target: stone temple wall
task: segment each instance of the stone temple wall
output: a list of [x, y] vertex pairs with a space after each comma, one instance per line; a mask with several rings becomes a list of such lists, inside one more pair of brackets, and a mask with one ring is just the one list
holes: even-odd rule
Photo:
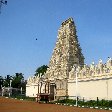
[[[71, 72], [70, 73], [68, 81], [68, 93], [69, 97], [73, 98], [77, 95], [79, 98], [83, 98], [83, 96], [85, 100], [96, 100], [98, 96], [99, 100], [100, 99], [112, 100], [112, 59], [110, 58], [108, 58], [107, 62], [104, 64], [103, 65], [101, 58], [99, 61], [97, 65], [96, 66], [93, 62], [90, 66], [86, 65], [82, 68], [78, 67], [77, 68], [73, 68]], [[77, 76], [78, 83], [76, 85], [76, 74]]]
[[84, 67], [76, 66], [78, 67], [73, 67], [71, 71], [69, 73], [69, 80], [74, 80], [76, 76], [76, 73], [79, 80], [87, 80], [92, 79], [97, 77], [98, 78], [102, 78], [106, 76], [111, 76], [112, 74], [112, 59], [110, 58], [109, 57], [107, 61], [104, 65], [101, 59], [99, 60], [98, 64], [95, 65], [93, 61], [92, 64], [88, 65], [84, 65]]
[[100, 100], [103, 99], [108, 100], [112, 100], [112, 73], [111, 76], [107, 77], [109, 76], [106, 77], [106, 76], [103, 78], [96, 78], [89, 80], [79, 80], [77, 85], [77, 89], [76, 90], [76, 85], [75, 81], [68, 81], [68, 92], [69, 98], [75, 99], [76, 94], [79, 98], [79, 99], [83, 99], [83, 96], [85, 100], [96, 100], [97, 98], [97, 96]]

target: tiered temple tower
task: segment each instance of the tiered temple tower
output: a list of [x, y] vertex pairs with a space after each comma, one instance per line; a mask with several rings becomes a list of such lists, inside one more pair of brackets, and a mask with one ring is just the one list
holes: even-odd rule
[[74, 22], [72, 18], [70, 18], [63, 22], [62, 22], [61, 26], [58, 31], [58, 37], [55, 48], [54, 48], [53, 52], [49, 65], [49, 67], [46, 73], [46, 77], [50, 80], [51, 85], [54, 84], [55, 86], [51, 88], [51, 90], [55, 90], [54, 92], [54, 96], [57, 100], [60, 96], [68, 96], [68, 80], [70, 71], [73, 69], [74, 64], [81, 65], [81, 66], [84, 65], [84, 57], [81, 51], [80, 45], [78, 41], [78, 39], [76, 33], [76, 28]]
[[[98, 97], [102, 99], [108, 99], [106, 100], [112, 99], [112, 73], [112, 58], [108, 58], [107, 62], [103, 64], [102, 60], [100, 59], [97, 65], [96, 65], [93, 61], [91, 65], [84, 65], [84, 57], [81, 51], [81, 50], [76, 33], [76, 28], [74, 22], [72, 18], [67, 19], [69, 20], [64, 21], [61, 25], [58, 32], [58, 37], [55, 48], [54, 48], [52, 56], [50, 60], [49, 67], [47, 70], [46, 74], [40, 77], [30, 77], [27, 82], [26, 89], [26, 96], [35, 97], [36, 97], [37, 93], [40, 94], [49, 95], [50, 100], [58, 99], [60, 98], [64, 98], [61, 96], [68, 96], [74, 99], [73, 95], [74, 96], [78, 95], [81, 98], [89, 99], [90, 101], [91, 97], [94, 100]], [[78, 89], [77, 91], [76, 82], [76, 75], [78, 79]], [[74, 64], [78, 65], [74, 69]], [[96, 90], [100, 90], [98, 91], [96, 93]]]
[[84, 57], [81, 51], [81, 48], [79, 43], [78, 40], [76, 33], [76, 27], [72, 18], [67, 19], [66, 21], [62, 22], [61, 26], [58, 31], [58, 37], [55, 48], [54, 48], [53, 52], [49, 65], [49, 69], [47, 71], [47, 77], [49, 78], [64, 79], [70, 77], [68, 76], [74, 64], [83, 65], [84, 65]]

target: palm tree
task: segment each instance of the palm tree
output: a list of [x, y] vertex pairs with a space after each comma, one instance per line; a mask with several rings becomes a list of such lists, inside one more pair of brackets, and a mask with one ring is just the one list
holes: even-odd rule
[[35, 72], [37, 72], [33, 75], [37, 76], [41, 74], [44, 75], [46, 73], [48, 66], [47, 65], [43, 65], [39, 67], [38, 67]]

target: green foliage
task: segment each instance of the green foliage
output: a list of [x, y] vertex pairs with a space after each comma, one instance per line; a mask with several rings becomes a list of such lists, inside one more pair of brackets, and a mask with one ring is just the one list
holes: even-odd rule
[[[99, 107], [106, 108], [104, 107], [111, 108], [112, 108], [112, 100], [108, 101], [103, 99], [101, 100], [99, 100], [98, 97], [96, 101], [94, 100], [84, 101], [84, 99], [82, 100], [78, 100], [78, 105], [88, 107], [97, 107], [95, 106]], [[65, 99], [61, 100], [58, 100], [57, 103], [60, 103], [65, 104], [65, 103], [69, 105], [70, 103], [72, 105], [73, 103], [73, 106], [76, 102], [76, 100], [70, 99]]]
[[20, 90], [21, 87], [25, 89], [25, 87], [23, 86], [25, 86], [23, 74], [21, 73], [17, 73], [15, 74], [17, 75], [13, 76], [12, 85], [13, 88], [19, 88]]
[[21, 73], [17, 73], [15, 74], [17, 75], [13, 76], [12, 85], [13, 88], [20, 88], [21, 86], [21, 81], [23, 78], [23, 74]]
[[58, 100], [58, 103], [64, 103], [71, 104], [75, 104], [76, 101], [72, 99], [66, 99], [62, 100]]
[[15, 98], [20, 99], [31, 101], [35, 101], [35, 97], [29, 97], [22, 95], [15, 95], [11, 96], [11, 98]]
[[15, 73], [15, 75], [11, 76], [12, 75], [7, 75], [4, 79], [1, 75], [0, 78], [0, 88], [2, 84], [3, 88], [5, 85], [5, 87], [9, 87], [11, 82], [11, 87], [20, 89], [22, 86], [23, 91], [25, 91], [26, 87], [26, 83], [24, 81], [24, 76], [23, 75], [25, 74], [19, 73]]
[[36, 76], [38, 76], [40, 74], [44, 75], [44, 73], [46, 73], [48, 66], [47, 65], [43, 65], [39, 67], [38, 67], [35, 72], [36, 72], [35, 75]]
[[8, 75], [3, 79], [3, 83], [2, 86], [8, 87], [10, 83], [10, 81], [12, 78], [12, 76]]
[[4, 77], [0, 76], [0, 88], [1, 90], [1, 85], [3, 85], [3, 78]]

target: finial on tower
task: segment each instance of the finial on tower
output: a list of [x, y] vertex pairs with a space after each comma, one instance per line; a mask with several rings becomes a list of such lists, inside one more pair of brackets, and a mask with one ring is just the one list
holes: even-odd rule
[[74, 23], [73, 18], [71, 17], [69, 18], [63, 22], [62, 22], [61, 26], [62, 24], [62, 26], [67, 24], [68, 23]]

